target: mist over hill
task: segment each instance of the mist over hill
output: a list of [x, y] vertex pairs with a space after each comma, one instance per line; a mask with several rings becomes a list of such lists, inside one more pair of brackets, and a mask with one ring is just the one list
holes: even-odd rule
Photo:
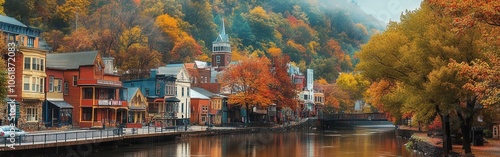
[[[324, 78], [330, 82], [338, 78], [338, 73], [351, 71], [358, 61], [356, 54], [362, 44], [366, 43], [372, 35], [385, 29], [385, 23], [366, 13], [352, 0], [270, 0], [266, 1], [246, 0], [46, 0], [42, 1], [32, 0], [7, 0], [3, 6], [6, 15], [13, 17], [28, 25], [44, 30], [43, 39], [51, 46], [54, 53], [75, 51], [98, 50], [102, 55], [116, 57], [116, 66], [123, 71], [134, 67], [138, 71], [146, 71], [153, 67], [170, 63], [191, 62], [195, 60], [210, 61], [211, 45], [219, 33], [224, 18], [225, 30], [228, 35], [233, 48], [233, 61], [248, 55], [269, 56], [270, 48], [278, 48], [282, 54], [289, 55], [292, 61], [302, 69], [312, 68], [316, 71], [315, 79]], [[141, 77], [147, 76], [145, 72], [136, 76]], [[146, 64], [139, 60], [149, 60]]]

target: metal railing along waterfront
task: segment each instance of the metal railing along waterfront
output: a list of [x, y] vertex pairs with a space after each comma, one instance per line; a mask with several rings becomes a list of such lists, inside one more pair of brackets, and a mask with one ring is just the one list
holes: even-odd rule
[[[29, 134], [19, 137], [15, 137], [15, 141], [14, 146], [27, 145], [42, 144], [64, 142], [87, 140], [99, 139], [117, 137], [124, 136], [128, 136], [142, 134], [150, 134], [171, 132], [175, 132], [184, 131], [185, 126], [162, 127], [156, 127], [146, 126], [142, 128], [115, 128], [111, 129], [91, 130], [82, 130], [62, 131], [58, 132], [36, 133]], [[8, 146], [14, 144], [6, 137], [2, 137], [4, 138], [0, 138], [0, 146]]]
[[387, 120], [387, 119], [384, 113], [341, 113], [339, 114], [325, 114], [319, 119], [328, 120]]

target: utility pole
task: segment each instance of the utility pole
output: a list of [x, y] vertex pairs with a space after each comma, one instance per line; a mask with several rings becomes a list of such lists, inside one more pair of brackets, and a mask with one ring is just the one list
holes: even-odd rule
[[79, 29], [78, 28], [78, 9], [79, 9], [78, 7], [76, 11], [75, 9], [76, 18], [75, 19], [75, 30]]

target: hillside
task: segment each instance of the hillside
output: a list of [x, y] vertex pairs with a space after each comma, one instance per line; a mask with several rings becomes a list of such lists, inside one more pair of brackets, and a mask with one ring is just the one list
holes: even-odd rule
[[342, 71], [351, 71], [358, 60], [355, 53], [359, 50], [360, 46], [368, 41], [371, 35], [385, 29], [384, 24], [363, 12], [358, 6], [346, 0], [270, 0], [266, 1], [226, 0], [46, 0], [42, 1], [32, 0], [6, 0], [3, 6], [5, 14], [32, 26], [37, 27], [45, 31], [42, 37], [52, 49], [53, 53], [92, 50], [98, 50], [102, 55], [115, 57], [117, 69], [135, 74], [128, 79], [146, 76], [148, 69], [169, 63], [190, 62], [194, 60], [202, 60], [209, 61], [211, 42], [217, 37], [223, 18], [233, 49], [233, 60], [238, 60], [241, 56], [250, 55], [268, 56], [270, 52], [280, 52], [289, 56], [302, 69], [313, 68], [316, 74], [315, 79], [324, 78], [330, 82], [334, 81]]

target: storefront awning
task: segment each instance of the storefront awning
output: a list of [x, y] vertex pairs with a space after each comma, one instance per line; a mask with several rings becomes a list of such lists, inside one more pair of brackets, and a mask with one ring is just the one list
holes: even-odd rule
[[174, 97], [168, 97], [170, 98], [166, 98], [165, 101], [168, 102], [180, 102], [180, 100], [178, 98]]
[[54, 105], [60, 108], [73, 108], [73, 106], [64, 101], [47, 101]]

